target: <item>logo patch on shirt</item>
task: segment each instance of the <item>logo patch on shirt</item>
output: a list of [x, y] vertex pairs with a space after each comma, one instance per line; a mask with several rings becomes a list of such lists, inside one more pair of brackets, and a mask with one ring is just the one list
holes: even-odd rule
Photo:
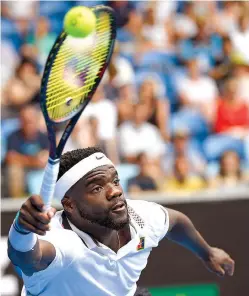
[[139, 244], [137, 246], [137, 251], [143, 250], [145, 246], [145, 237], [141, 237], [140, 240]]

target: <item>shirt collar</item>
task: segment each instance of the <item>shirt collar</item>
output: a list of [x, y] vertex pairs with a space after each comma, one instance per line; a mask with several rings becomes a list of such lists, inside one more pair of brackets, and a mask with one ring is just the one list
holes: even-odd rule
[[68, 218], [66, 218], [72, 230], [84, 241], [89, 249], [91, 249], [97, 246], [97, 245], [94, 241], [91, 236], [77, 228], [74, 224], [72, 224]]

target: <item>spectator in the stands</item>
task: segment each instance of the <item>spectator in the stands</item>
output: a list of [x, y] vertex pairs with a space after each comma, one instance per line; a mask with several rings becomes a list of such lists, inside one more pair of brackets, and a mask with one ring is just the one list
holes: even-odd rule
[[117, 22], [117, 26], [120, 27], [124, 26], [128, 21], [129, 19], [130, 12], [134, 10], [135, 8], [135, 3], [134, 3], [131, 1], [107, 1], [107, 5], [113, 8], [115, 12]]
[[179, 50], [180, 58], [184, 61], [195, 58], [197, 59], [201, 72], [206, 73], [212, 68], [214, 63], [217, 58], [219, 58], [222, 53], [222, 38], [218, 34], [214, 34], [209, 28], [209, 18], [204, 18], [197, 21], [197, 28], [198, 26], [197, 34], [193, 38], [187, 39], [180, 41], [179, 46]]
[[233, 68], [232, 60], [232, 56], [234, 51], [232, 43], [230, 38], [228, 37], [224, 37], [223, 40], [223, 53], [219, 60], [217, 59], [214, 66], [209, 73], [210, 76], [214, 79], [215, 79], [219, 87], [220, 87], [229, 76]]
[[120, 49], [121, 53], [127, 57], [134, 65], [138, 64], [140, 59], [143, 54], [151, 49], [151, 43], [143, 36], [142, 31], [143, 25], [142, 12], [137, 9], [134, 9], [129, 12], [128, 21], [125, 26], [118, 30], [117, 35], [117, 39], [120, 43]]
[[10, 197], [19, 197], [24, 196], [26, 192], [25, 183], [25, 173], [35, 170], [43, 169], [46, 164], [48, 156], [48, 142], [47, 135], [41, 132], [40, 132], [37, 119], [39, 115], [38, 110], [33, 106], [25, 106], [20, 112], [20, 118], [21, 128], [9, 136], [7, 140], [7, 147], [6, 162], [8, 174], [8, 189]]
[[157, 189], [157, 185], [155, 181], [150, 175], [150, 172], [149, 174], [151, 168], [150, 161], [146, 155], [145, 153], [140, 153], [137, 157], [137, 163], [139, 166], [139, 170], [140, 170], [138, 175], [128, 180], [128, 192], [131, 193], [149, 192], [158, 190]]
[[233, 75], [236, 80], [238, 85], [237, 90], [237, 96], [244, 100], [248, 106], [249, 108], [249, 57], [247, 61], [246, 61], [245, 57], [241, 56], [242, 55], [238, 55], [233, 57], [234, 61], [234, 68]]
[[98, 87], [91, 101], [86, 108], [82, 114], [78, 124], [79, 124], [82, 131], [85, 127], [85, 120], [90, 120], [90, 125], [96, 130], [98, 145], [101, 146], [111, 160], [116, 164], [119, 162], [118, 154], [116, 137], [117, 127], [117, 109], [114, 103], [110, 100], [106, 98], [103, 85], [101, 83]]
[[217, 101], [217, 105], [216, 112], [214, 112], [214, 131], [217, 133], [221, 133], [229, 135], [235, 138], [243, 139], [249, 135], [249, 108], [246, 104], [242, 99], [243, 98], [238, 97], [237, 90], [237, 80], [231, 78], [231, 79], [227, 80], [224, 87], [224, 97]]
[[172, 23], [171, 19], [165, 19], [164, 21], [160, 21], [157, 17], [157, 11], [158, 3], [153, 1], [147, 1], [146, 4], [147, 4], [144, 8], [143, 15], [143, 19], [142, 36], [148, 41], [147, 46], [148, 46], [148, 50], [158, 49], [167, 50], [171, 48]]
[[133, 112], [133, 120], [125, 122], [120, 125], [118, 135], [119, 133], [119, 144], [121, 155], [125, 162], [135, 163], [138, 154], [143, 152], [150, 158], [160, 161], [162, 156], [165, 152], [165, 145], [158, 128], [145, 120], [148, 118], [147, 110], [147, 106], [143, 103], [139, 103], [134, 106]]
[[187, 128], [179, 128], [174, 130], [172, 136], [172, 144], [168, 148], [163, 162], [164, 170], [167, 175], [171, 175], [174, 169], [174, 164], [177, 157], [185, 156], [189, 161], [189, 169], [192, 174], [198, 174], [203, 175], [206, 166], [206, 162], [204, 158], [201, 154], [197, 147], [191, 144], [190, 133]]
[[[78, 149], [89, 147], [97, 146], [101, 146], [102, 144], [99, 139], [98, 134], [98, 122], [96, 118], [94, 117], [88, 117], [83, 119], [78, 123], [77, 123], [72, 132], [72, 133], [68, 139], [63, 150], [63, 153], [73, 150]], [[62, 133], [63, 132], [58, 132], [57, 135], [58, 140], [61, 139]]]
[[120, 46], [118, 42], [116, 40], [114, 49], [111, 60], [104, 77], [104, 78], [109, 82], [105, 84], [105, 90], [109, 98], [113, 100], [117, 99], [117, 98], [119, 94], [119, 90], [124, 86], [131, 86], [134, 84], [135, 78], [135, 72], [132, 65], [130, 61], [124, 57], [123, 58], [120, 54]]
[[4, 89], [5, 85], [8, 81], [13, 75], [15, 71], [15, 69], [19, 62], [19, 56], [13, 46], [11, 42], [6, 40], [1, 40], [0, 48], [1, 56], [1, 74], [2, 72], [1, 79], [1, 91]]
[[147, 109], [148, 116], [147, 121], [159, 128], [162, 137], [165, 141], [169, 140], [168, 128], [167, 127], [169, 119], [169, 113], [170, 113], [168, 100], [164, 96], [165, 91], [160, 83], [151, 77], [147, 77], [141, 84], [139, 90], [139, 101], [145, 105]]
[[131, 121], [133, 117], [134, 110], [133, 109], [134, 104], [137, 102], [138, 98], [137, 99], [137, 94], [135, 86], [132, 84], [123, 84], [125, 85], [120, 85], [118, 89], [118, 98], [116, 102], [118, 111], [118, 125], [119, 125], [127, 121]]
[[188, 1], [184, 2], [183, 12], [181, 13], [176, 14], [174, 20], [175, 34], [176, 32], [177, 37], [182, 39], [189, 38], [196, 36], [198, 29], [196, 23], [196, 17], [194, 7], [194, 2], [191, 2]]
[[[141, 12], [136, 9], [135, 8], [135, 7], [130, 8], [132, 9], [128, 9], [127, 13], [126, 22], [125, 22], [123, 27], [118, 31], [118, 40], [122, 43], [121, 50], [127, 52], [134, 46], [134, 42], [136, 42], [138, 37], [141, 36], [142, 20], [142, 16]], [[122, 2], [118, 3], [120, 1], [115, 1], [116, 4], [120, 6], [122, 5]], [[130, 1], [123, 1], [129, 4], [126, 5], [130, 5]], [[124, 45], [128, 46], [126, 47], [128, 48], [124, 48]], [[127, 49], [128, 51], [125, 50]]]
[[6, 84], [3, 93], [2, 103], [8, 110], [11, 113], [16, 117], [23, 106], [32, 102], [37, 102], [39, 96], [40, 84], [41, 82], [36, 63], [30, 59], [23, 59], [20, 63], [16, 69], [15, 74]]
[[245, 182], [249, 180], [248, 175], [244, 172], [243, 171], [241, 166], [242, 166], [240, 158], [236, 151], [225, 151], [219, 161], [219, 171], [218, 175], [209, 181], [209, 184], [210, 188], [222, 188], [235, 187], [241, 182]]
[[188, 72], [187, 76], [180, 79], [178, 85], [179, 94], [181, 105], [182, 107], [198, 111], [208, 122], [212, 118], [213, 110], [214, 112], [215, 103], [218, 93], [217, 87], [213, 79], [206, 75], [202, 75], [200, 71], [199, 65], [197, 59], [192, 59], [187, 62], [187, 68]]
[[205, 188], [206, 184], [205, 182], [200, 176], [191, 174], [189, 161], [187, 157], [183, 155], [175, 157], [174, 166], [173, 172], [171, 176], [166, 178], [164, 183], [161, 189], [165, 192], [171, 192], [177, 194], [183, 194], [192, 193], [198, 190], [201, 190]]
[[238, 18], [240, 13], [240, 10], [238, 5], [238, 1], [222, 1], [222, 9], [220, 9], [217, 13], [212, 16], [212, 24], [215, 29], [219, 34], [223, 36], [227, 36], [228, 34], [236, 29], [237, 25]]
[[230, 36], [234, 47], [236, 51], [249, 58], [249, 52], [248, 54], [249, 44], [249, 16], [248, 12], [243, 12], [245, 13], [241, 15], [238, 22], [238, 28], [235, 30], [230, 32]]
[[1, 5], [2, 11], [2, 16], [11, 20], [16, 23], [17, 27], [17, 29], [21, 35], [26, 36], [27, 33], [30, 27], [31, 22], [34, 20], [37, 15], [38, 3], [38, 1], [2, 1]]
[[56, 38], [56, 34], [50, 32], [50, 27], [49, 20], [45, 17], [39, 17], [35, 25], [35, 31], [31, 34], [28, 35], [26, 39], [26, 43], [33, 46], [37, 49], [38, 53], [38, 61], [41, 66], [44, 66], [49, 53], [54, 43]]

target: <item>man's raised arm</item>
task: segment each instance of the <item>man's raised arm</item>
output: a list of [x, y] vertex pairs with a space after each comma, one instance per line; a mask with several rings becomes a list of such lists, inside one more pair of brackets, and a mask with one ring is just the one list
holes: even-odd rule
[[45, 269], [52, 262], [56, 255], [55, 247], [49, 242], [44, 240], [38, 239], [37, 235], [45, 235], [47, 230], [49, 230], [49, 224], [56, 210], [52, 208], [47, 212], [42, 211], [44, 205], [40, 196], [33, 195], [23, 204], [14, 221], [9, 232], [8, 249], [8, 255], [13, 264], [21, 269], [24, 274], [30, 276], [35, 272]]

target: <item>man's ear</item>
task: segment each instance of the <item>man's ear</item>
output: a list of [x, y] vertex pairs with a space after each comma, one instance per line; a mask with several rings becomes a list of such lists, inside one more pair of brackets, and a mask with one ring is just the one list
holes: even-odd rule
[[64, 196], [61, 202], [63, 207], [66, 211], [66, 212], [71, 213], [73, 209], [73, 202], [71, 198], [67, 196]]

